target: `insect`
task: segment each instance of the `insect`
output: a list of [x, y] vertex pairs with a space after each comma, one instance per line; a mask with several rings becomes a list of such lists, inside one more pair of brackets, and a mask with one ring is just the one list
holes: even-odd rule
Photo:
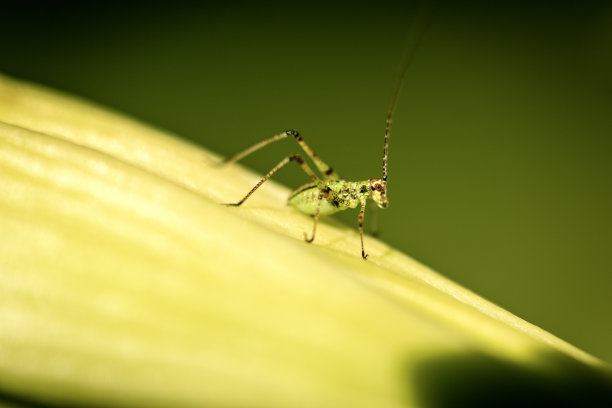
[[321, 159], [306, 143], [298, 132], [294, 130], [289, 130], [266, 139], [247, 148], [223, 160], [223, 164], [233, 163], [273, 142], [287, 138], [294, 138], [322, 175], [318, 177], [300, 154], [293, 154], [286, 157], [273, 168], [238, 202], [225, 205], [230, 206], [240, 206], [264, 183], [285, 166], [292, 162], [296, 162], [309, 177], [313, 180], [290, 193], [287, 203], [303, 213], [314, 216], [314, 222], [311, 235], [304, 234], [305, 241], [309, 243], [314, 241], [320, 215], [328, 215], [351, 208], [360, 208], [358, 223], [361, 242], [361, 255], [365, 261], [368, 257], [364, 249], [363, 234], [363, 225], [366, 203], [370, 198], [379, 208], [386, 208], [389, 204], [387, 193], [388, 172], [387, 167], [389, 137], [392, 119], [402, 82], [419, 40], [425, 31], [423, 28], [413, 47], [407, 53], [401, 70], [396, 80], [390, 102], [385, 124], [382, 164], [382, 177], [356, 181], [347, 181], [341, 178], [339, 174]]

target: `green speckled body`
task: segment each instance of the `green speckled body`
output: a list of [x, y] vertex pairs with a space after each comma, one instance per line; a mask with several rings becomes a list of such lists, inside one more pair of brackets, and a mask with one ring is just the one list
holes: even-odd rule
[[368, 187], [371, 180], [352, 182], [341, 180], [321, 180], [304, 185], [293, 191], [288, 200], [288, 204], [294, 207], [301, 212], [312, 215], [316, 214], [320, 193], [323, 196], [320, 207], [320, 215], [326, 215], [351, 208], [355, 208], [360, 205], [370, 196], [370, 190]]

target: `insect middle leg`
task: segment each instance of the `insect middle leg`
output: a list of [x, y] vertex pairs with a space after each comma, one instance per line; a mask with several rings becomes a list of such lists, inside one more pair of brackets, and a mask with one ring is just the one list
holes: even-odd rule
[[225, 204], [231, 206], [239, 206], [245, 202], [259, 187], [273, 175], [292, 161], [296, 161], [300, 166], [305, 173], [314, 181], [320, 180], [300, 155], [296, 154], [292, 155], [287, 157], [280, 162], [261, 179], [239, 202], [235, 203], [231, 203]]
[[306, 242], [310, 243], [314, 241], [316, 230], [318, 223], [320, 213], [321, 205], [323, 199], [329, 199], [335, 197], [330, 187], [326, 186], [320, 188], [320, 192], [319, 192], [316, 210], [314, 216], [314, 221], [312, 235], [309, 239], [306, 233], [304, 233], [304, 237]]
[[320, 213], [320, 209], [322, 201], [325, 195], [324, 192], [320, 192], [318, 196], [318, 200], [316, 210], [314, 217], [314, 221], [312, 233], [312, 235], [309, 239], [306, 233], [304, 233], [304, 238], [306, 242], [310, 243], [314, 241], [317, 226], [319, 218]]
[[293, 137], [304, 151], [313, 161], [325, 180], [330, 179], [340, 179], [340, 175], [331, 168], [331, 167], [321, 160], [318, 156], [306, 143], [297, 131], [293, 130], [288, 130], [284, 132], [273, 136], [255, 144], [223, 160], [222, 163], [227, 164], [235, 162], [273, 142], [289, 137]]

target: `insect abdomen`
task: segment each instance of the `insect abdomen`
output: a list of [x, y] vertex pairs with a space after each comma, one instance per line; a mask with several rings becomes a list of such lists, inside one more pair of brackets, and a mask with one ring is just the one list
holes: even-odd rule
[[304, 213], [314, 215], [316, 212], [320, 193], [323, 191], [320, 209], [320, 215], [332, 214], [339, 211], [357, 207], [363, 199], [367, 198], [367, 188], [363, 192], [363, 186], [365, 182], [349, 182], [341, 180], [336, 181], [330, 180], [311, 183], [303, 186], [292, 193], [287, 203]]
[[[311, 183], [301, 187], [293, 192], [292, 193], [288, 200], [288, 204], [297, 209], [297, 210], [306, 214], [313, 215], [316, 213], [318, 202], [318, 198], [321, 190], [316, 183]], [[332, 214], [346, 208], [340, 208], [327, 198], [323, 198], [321, 202], [320, 211], [320, 215], [325, 215]]]

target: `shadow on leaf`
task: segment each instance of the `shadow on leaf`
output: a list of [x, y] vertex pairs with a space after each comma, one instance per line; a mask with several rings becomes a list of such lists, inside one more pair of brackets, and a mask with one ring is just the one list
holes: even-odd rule
[[417, 365], [416, 369], [411, 369], [410, 378], [414, 378], [414, 384], [408, 385], [415, 388], [420, 406], [425, 408], [536, 407], [612, 407], [612, 374], [586, 365], [567, 356], [559, 354], [546, 353], [534, 358], [535, 365], [530, 366], [507, 360], [500, 359], [481, 353], [475, 352], [470, 354], [448, 355], [425, 361]]

